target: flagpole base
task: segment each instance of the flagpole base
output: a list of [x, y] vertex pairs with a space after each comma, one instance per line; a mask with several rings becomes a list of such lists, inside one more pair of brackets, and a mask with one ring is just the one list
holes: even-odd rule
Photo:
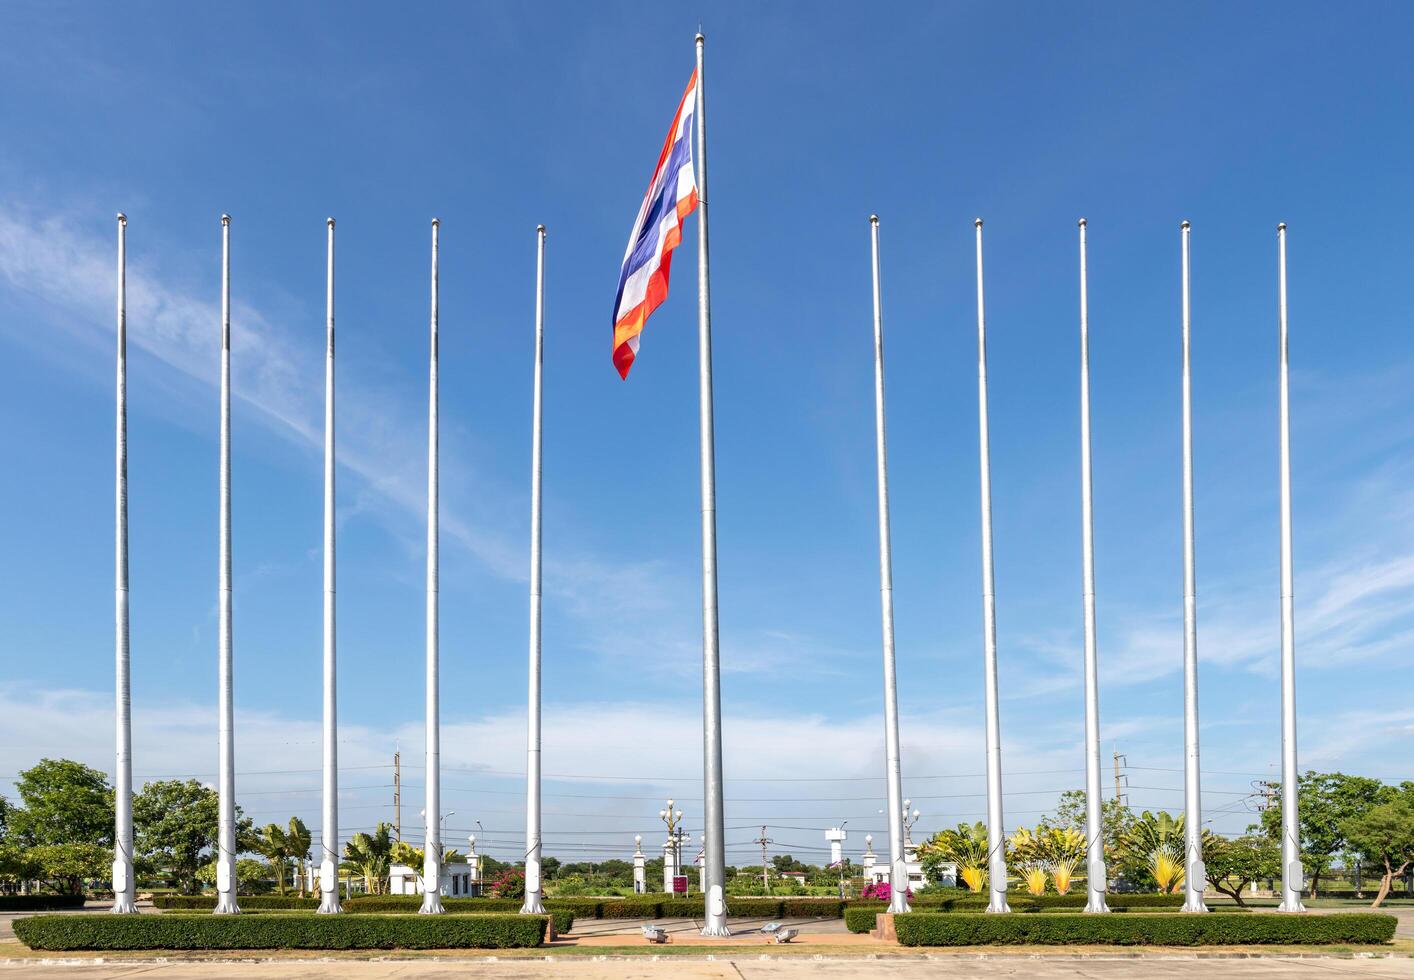
[[715, 923], [709, 922], [705, 924], [700, 933], [703, 937], [716, 938], [726, 938], [731, 936], [730, 930], [724, 921], [720, 923]]
[[1188, 900], [1179, 911], [1186, 913], [1205, 913], [1210, 911], [1208, 907], [1200, 900]]
[[1104, 913], [1109, 913], [1110, 911], [1107, 905], [1104, 893], [1097, 893], [1090, 896], [1084, 911], [1087, 913], [1099, 914]]
[[109, 911], [114, 914], [136, 914], [138, 910], [131, 895], [124, 894], [122, 895], [116, 895], [112, 906]]
[[213, 914], [220, 915], [233, 915], [240, 914], [240, 909], [234, 895], [230, 893], [218, 893], [218, 897], [216, 905], [213, 910]]
[[445, 909], [442, 903], [440, 894], [436, 893], [425, 893], [421, 907], [419, 909], [419, 914], [429, 915], [444, 914]]
[[1308, 911], [1303, 903], [1298, 899], [1290, 902], [1284, 901], [1277, 907], [1276, 911], [1284, 913], [1302, 913]]
[[320, 904], [317, 910], [317, 914], [340, 914], [344, 911], [339, 900], [336, 892], [330, 892], [322, 895]]
[[531, 893], [528, 892], [525, 897], [523, 905], [520, 910], [520, 914], [545, 914], [545, 910], [539, 892]]

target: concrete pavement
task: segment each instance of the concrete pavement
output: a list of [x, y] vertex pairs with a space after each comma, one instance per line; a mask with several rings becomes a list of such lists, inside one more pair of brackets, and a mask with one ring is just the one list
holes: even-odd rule
[[451, 980], [471, 975], [488, 980], [523, 980], [546, 977], [568, 980], [831, 980], [915, 980], [958, 976], [1042, 980], [1115, 980], [1160, 972], [1166, 978], [1233, 978], [1237, 980], [1407, 980], [1414, 977], [1414, 958], [1326, 958], [1203, 959], [1181, 956], [1039, 959], [1021, 955], [979, 956], [964, 954], [945, 954], [927, 958], [843, 959], [724, 957], [712, 960], [675, 956], [591, 960], [561, 957], [532, 960], [441, 959], [437, 960], [331, 961], [286, 960], [260, 963], [217, 962], [195, 963], [113, 963], [76, 966], [29, 963], [16, 966], [0, 965], [0, 977], [50, 977], [60, 980], [115, 980], [140, 977], [144, 980], [374, 980]]

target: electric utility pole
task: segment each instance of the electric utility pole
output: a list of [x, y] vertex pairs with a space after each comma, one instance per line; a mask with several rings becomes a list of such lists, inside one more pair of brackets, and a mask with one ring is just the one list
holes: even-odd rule
[[766, 836], [767, 829], [765, 825], [761, 825], [761, 836], [754, 842], [760, 845], [761, 851], [763, 888], [766, 894], [770, 894], [767, 857], [767, 846], [775, 842]]
[[401, 841], [400, 824], [401, 790], [400, 767], [400, 748], [395, 748], [394, 761], [393, 799], [395, 814], [394, 826], [395, 840]]

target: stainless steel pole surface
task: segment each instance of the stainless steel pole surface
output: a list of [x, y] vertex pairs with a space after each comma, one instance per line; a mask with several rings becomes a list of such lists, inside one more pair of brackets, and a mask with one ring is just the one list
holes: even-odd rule
[[1301, 899], [1304, 877], [1301, 859], [1298, 801], [1299, 788], [1295, 691], [1294, 598], [1293, 578], [1289, 417], [1287, 277], [1286, 272], [1286, 224], [1278, 224], [1279, 277], [1279, 405], [1280, 445], [1281, 659], [1282, 791], [1282, 898], [1279, 911], [1298, 912], [1306, 910]]
[[1086, 828], [1087, 912], [1106, 912], [1107, 871], [1105, 862], [1100, 757], [1098, 669], [1093, 533], [1093, 524], [1088, 311], [1087, 223], [1083, 217], [1079, 222], [1080, 273], [1080, 300], [1082, 547], [1084, 642], [1086, 771]]
[[424, 896], [419, 912], [423, 914], [441, 914], [444, 910], [440, 896], [442, 855], [440, 812], [440, 729], [439, 706], [439, 618], [438, 597], [439, 593], [438, 374], [438, 256], [440, 220], [433, 218], [432, 223], [429, 402], [428, 487], [426, 593], [426, 648], [424, 865], [423, 876]]
[[114, 898], [111, 911], [115, 913], [136, 913], [133, 849], [129, 609], [127, 471], [126, 328], [126, 216], [120, 212], [117, 216], [118, 255], [117, 286], [115, 536], [115, 629], [116, 683], [115, 850], [112, 872]]
[[705, 852], [707, 889], [703, 936], [729, 936], [725, 895], [725, 833], [718, 616], [714, 439], [708, 214], [709, 195], [707, 181], [704, 57], [705, 37], [700, 33], [695, 38], [697, 74], [696, 103], [696, 156], [698, 195], [698, 258], [699, 420], [701, 471], [703, 615]]
[[898, 717], [892, 581], [891, 538], [888, 489], [879, 236], [878, 215], [870, 215], [876, 441], [876, 460], [882, 637], [885, 705], [885, 742], [890, 854], [890, 913], [909, 912], [907, 898], [908, 878], [905, 858], [900, 738]]
[[219, 800], [216, 914], [238, 914], [236, 862], [233, 702], [233, 667], [230, 448], [230, 215], [221, 216], [222, 238], [220, 475], [218, 620], [219, 634]]
[[546, 228], [540, 224], [537, 228], [537, 249], [532, 423], [530, 565], [529, 607], [528, 726], [526, 813], [525, 896], [521, 912], [528, 914], [543, 914], [541, 871], [541, 747], [542, 547], [541, 524], [542, 470], [542, 392], [545, 252]]
[[979, 446], [982, 551], [982, 595], [983, 605], [987, 799], [987, 822], [989, 853], [989, 912], [1008, 912], [1007, 896], [1006, 838], [1003, 812], [992, 535], [984, 289], [982, 218], [975, 221], [976, 248], [979, 401]]
[[1192, 447], [1190, 348], [1191, 324], [1190, 286], [1190, 223], [1186, 220], [1181, 223], [1182, 257], [1182, 394], [1184, 569], [1185, 785], [1185, 900], [1182, 911], [1207, 912], [1202, 896], [1206, 881], [1202, 855], [1198, 702], [1196, 605]]
[[337, 889], [337, 871], [339, 855], [337, 732], [335, 455], [335, 220], [331, 216], [327, 221], [325, 414], [324, 474], [323, 713], [323, 807], [321, 837], [320, 896], [319, 913], [330, 914], [342, 912]]

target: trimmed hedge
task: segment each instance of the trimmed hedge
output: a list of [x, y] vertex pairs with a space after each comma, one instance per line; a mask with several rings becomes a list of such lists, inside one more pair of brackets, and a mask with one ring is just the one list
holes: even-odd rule
[[43, 911], [82, 908], [85, 902], [85, 895], [0, 895], [0, 912], [23, 911]]
[[886, 906], [875, 907], [851, 906], [843, 909], [843, 916], [846, 927], [851, 933], [867, 933], [875, 928], [877, 915], [885, 910]]
[[901, 946], [1042, 945], [1146, 945], [1179, 946], [1272, 944], [1294, 945], [1379, 944], [1393, 940], [1397, 920], [1394, 916], [1363, 913], [1323, 915], [1288, 915], [1245, 913], [1210, 915], [1139, 913], [1117, 916], [1074, 914], [1038, 915], [953, 915], [923, 912], [898, 915], [894, 921]]
[[31, 949], [54, 951], [86, 950], [363, 949], [527, 948], [541, 945], [547, 917], [511, 915], [445, 916], [203, 916], [191, 915], [171, 916], [53, 915], [22, 918], [14, 922], [15, 935]]
[[[320, 899], [309, 897], [303, 898], [296, 896], [257, 895], [253, 896], [238, 896], [237, 903], [243, 909], [318, 909]], [[163, 910], [174, 909], [211, 910], [215, 908], [216, 900], [215, 896], [201, 895], [155, 895], [152, 900], [154, 907]]]
[[[788, 897], [781, 901], [781, 915], [785, 917], [809, 917], [838, 918], [842, 916], [845, 905], [844, 901], [834, 898]], [[728, 902], [729, 908], [735, 912], [736, 904]]]

